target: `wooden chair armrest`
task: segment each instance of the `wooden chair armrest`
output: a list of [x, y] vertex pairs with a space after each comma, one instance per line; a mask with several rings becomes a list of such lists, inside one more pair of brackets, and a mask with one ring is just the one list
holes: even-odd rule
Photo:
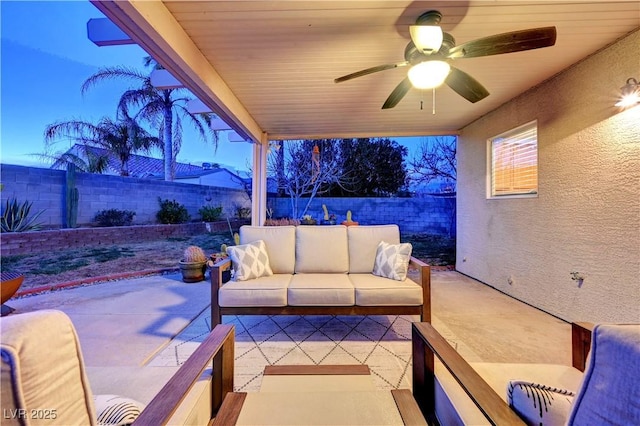
[[233, 391], [234, 363], [234, 325], [216, 325], [208, 336], [145, 408], [132, 425], [138, 426], [145, 425], [155, 426], [167, 424], [172, 416], [209, 364], [213, 359], [212, 380], [212, 415], [218, 411], [226, 394]]
[[594, 324], [585, 322], [576, 322], [571, 324], [572, 328], [572, 366], [580, 371], [584, 371], [585, 369], [587, 357], [591, 346], [591, 340]]
[[231, 261], [229, 258], [225, 258], [218, 261], [210, 266], [211, 292], [211, 307], [210, 305], [212, 327], [222, 323], [222, 319], [219, 306], [218, 291], [224, 283], [223, 280], [223, 272], [229, 270], [231, 267]]
[[416, 268], [419, 272], [418, 284], [421, 285], [423, 294], [423, 312], [421, 321], [427, 322], [431, 322], [431, 274], [430, 265], [412, 256], [409, 262], [409, 268]]
[[521, 425], [525, 424], [520, 418], [508, 405], [451, 346], [433, 327], [430, 323], [413, 323], [412, 328], [413, 362], [413, 394], [425, 417], [430, 421], [435, 421], [435, 373], [434, 354], [438, 358], [491, 424], [502, 425]]

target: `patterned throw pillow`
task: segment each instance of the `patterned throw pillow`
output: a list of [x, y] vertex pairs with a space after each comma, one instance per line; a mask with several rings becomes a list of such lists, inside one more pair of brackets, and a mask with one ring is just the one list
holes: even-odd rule
[[132, 399], [115, 395], [94, 395], [94, 402], [98, 424], [99, 426], [123, 426], [130, 425], [140, 414], [144, 405]]
[[373, 274], [379, 276], [395, 280], [402, 281], [406, 279], [410, 259], [413, 246], [409, 243], [391, 244], [382, 241], [378, 244], [373, 271]]
[[228, 247], [227, 252], [232, 262], [233, 268], [233, 281], [243, 281], [260, 277], [273, 275], [266, 250], [266, 246], [263, 240], [259, 240], [247, 244]]
[[575, 393], [569, 390], [557, 388], [531, 382], [518, 380], [511, 380], [508, 385], [507, 391], [508, 403], [519, 416], [529, 425], [543, 426], [554, 425], [564, 425], [567, 421], [573, 399]]

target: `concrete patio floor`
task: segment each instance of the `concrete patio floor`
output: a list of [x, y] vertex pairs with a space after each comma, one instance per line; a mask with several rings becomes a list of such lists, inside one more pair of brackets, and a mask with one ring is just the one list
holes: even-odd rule
[[[208, 281], [191, 284], [183, 283], [179, 274], [157, 275], [95, 284], [11, 300], [8, 304], [16, 309], [12, 315], [43, 309], [58, 309], [68, 314], [77, 329], [93, 393], [125, 395], [147, 404], [164, 384], [177, 370], [177, 366], [154, 366], [148, 365], [155, 355], [170, 344], [171, 340], [210, 305], [210, 285]], [[570, 364], [570, 327], [568, 323], [511, 298], [487, 286], [454, 271], [432, 271], [432, 323], [448, 340], [460, 342], [470, 349], [475, 358], [468, 361], [549, 363]]]

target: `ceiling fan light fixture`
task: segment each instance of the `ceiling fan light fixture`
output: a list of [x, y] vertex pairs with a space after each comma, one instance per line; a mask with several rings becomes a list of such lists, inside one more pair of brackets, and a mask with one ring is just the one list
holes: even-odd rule
[[408, 72], [408, 78], [413, 86], [419, 89], [429, 89], [437, 87], [443, 84], [450, 71], [450, 67], [448, 63], [443, 61], [438, 61], [433, 60], [419, 63], [410, 68]]
[[431, 54], [439, 51], [443, 40], [443, 33], [441, 27], [436, 25], [410, 25], [410, 31], [411, 39], [418, 50], [425, 54]]
[[621, 89], [621, 97], [619, 101], [614, 106], [626, 108], [640, 103], [640, 84], [637, 80], [633, 78], [628, 78], [626, 83]]

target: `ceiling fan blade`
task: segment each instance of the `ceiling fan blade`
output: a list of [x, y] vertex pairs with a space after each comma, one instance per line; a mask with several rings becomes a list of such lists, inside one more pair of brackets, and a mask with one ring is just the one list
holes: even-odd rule
[[381, 109], [389, 109], [395, 107], [406, 94], [412, 86], [410, 81], [408, 77], [407, 77], [401, 81], [392, 92], [387, 99]]
[[358, 71], [335, 79], [334, 80], [335, 83], [339, 83], [370, 74], [377, 72], [395, 68], [408, 65], [408, 62], [404, 61], [405, 62], [401, 62], [393, 64], [386, 64], [373, 67]]
[[552, 26], [517, 31], [494, 35], [464, 43], [450, 49], [447, 56], [450, 58], [469, 58], [486, 56], [523, 51], [552, 46], [556, 43], [556, 28]]
[[476, 80], [468, 74], [452, 66], [450, 72], [445, 81], [446, 84], [457, 93], [469, 101], [474, 103], [483, 99], [489, 95], [489, 92]]

